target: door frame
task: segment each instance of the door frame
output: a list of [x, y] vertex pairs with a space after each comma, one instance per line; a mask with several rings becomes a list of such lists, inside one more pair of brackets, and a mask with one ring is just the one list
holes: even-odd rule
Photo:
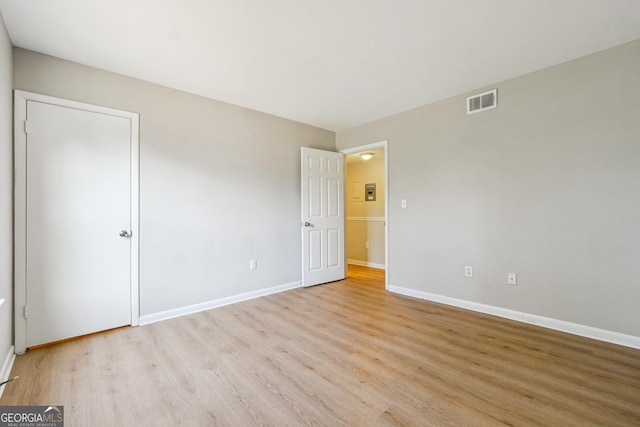
[[[384, 223], [385, 229], [384, 233], [385, 235], [385, 289], [389, 290], [389, 205], [389, 198], [390, 193], [389, 189], [388, 156], [388, 140], [382, 140], [374, 143], [344, 149], [339, 151], [344, 154], [347, 155], [378, 148], [383, 148], [384, 154], [384, 177], [385, 199], [384, 205], [385, 215], [385, 219]], [[346, 267], [347, 249], [347, 240], [345, 235], [344, 243], [345, 265]], [[345, 186], [347, 181], [346, 176], [348, 172], [345, 163]], [[347, 191], [344, 192], [346, 198]]]
[[130, 298], [131, 326], [139, 325], [140, 312], [139, 307], [139, 114], [38, 94], [15, 89], [14, 94], [14, 329], [15, 351], [17, 355], [26, 351], [27, 324], [24, 312], [27, 291], [26, 276], [26, 226], [27, 154], [26, 145], [27, 101], [33, 101], [124, 118], [129, 119], [131, 123], [130, 148], [130, 202], [131, 246], [130, 263], [131, 267], [130, 276]]

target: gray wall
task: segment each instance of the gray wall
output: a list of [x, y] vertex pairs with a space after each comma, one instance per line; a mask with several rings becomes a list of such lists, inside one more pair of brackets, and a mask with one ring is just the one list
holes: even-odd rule
[[0, 370], [13, 341], [13, 241], [13, 183], [12, 179], [13, 157], [13, 151], [12, 72], [12, 50], [11, 45], [2, 16], [0, 14], [0, 299], [5, 299], [4, 303], [0, 308]]
[[[388, 139], [389, 143], [389, 285], [491, 305], [640, 337], [640, 136], [640, 41], [635, 42], [478, 90], [498, 88], [499, 108], [466, 116], [465, 103], [466, 94], [341, 132], [337, 136], [337, 148], [343, 149]], [[507, 271], [518, 273], [518, 286], [506, 285]], [[474, 278], [464, 278], [464, 265], [474, 266]], [[407, 199], [407, 209], [400, 209], [400, 199]]]
[[[250, 110], [20, 49], [14, 49], [14, 88], [78, 101], [140, 113], [140, 250], [141, 316], [276, 286], [301, 281], [300, 238], [300, 146], [335, 150], [335, 133]], [[258, 270], [249, 271], [249, 259], [258, 259]]]

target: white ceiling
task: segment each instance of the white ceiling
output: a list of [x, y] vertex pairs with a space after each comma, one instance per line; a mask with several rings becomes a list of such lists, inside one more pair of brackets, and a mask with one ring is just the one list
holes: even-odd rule
[[0, 5], [13, 45], [332, 130], [341, 130], [631, 41], [640, 38], [640, 0], [93, 0], [0, 0]]

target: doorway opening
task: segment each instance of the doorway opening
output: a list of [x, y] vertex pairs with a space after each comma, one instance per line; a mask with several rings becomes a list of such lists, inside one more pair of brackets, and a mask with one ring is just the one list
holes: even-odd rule
[[385, 289], [388, 289], [388, 258], [388, 169], [387, 140], [347, 149], [341, 151], [346, 157], [345, 196], [346, 219], [345, 242], [345, 253], [348, 266], [356, 266], [373, 268], [385, 271]]

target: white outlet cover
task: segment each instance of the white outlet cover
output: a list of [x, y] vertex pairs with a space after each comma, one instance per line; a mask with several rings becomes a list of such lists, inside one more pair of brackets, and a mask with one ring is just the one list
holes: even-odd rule
[[513, 285], [517, 285], [517, 274], [515, 273], [508, 273], [508, 284]]
[[472, 266], [465, 266], [465, 276], [468, 277], [472, 277], [473, 275], [473, 270]]

